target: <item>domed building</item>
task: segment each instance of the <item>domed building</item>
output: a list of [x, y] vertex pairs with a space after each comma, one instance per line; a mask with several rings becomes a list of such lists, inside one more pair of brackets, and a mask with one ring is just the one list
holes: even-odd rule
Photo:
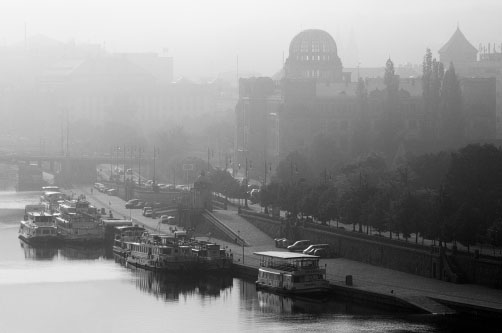
[[316, 79], [322, 82], [338, 82], [342, 81], [342, 63], [338, 56], [336, 43], [330, 34], [322, 30], [316, 29], [309, 29], [301, 32], [294, 37], [291, 42], [289, 48], [289, 56], [285, 63], [284, 70], [285, 78], [294, 79]]

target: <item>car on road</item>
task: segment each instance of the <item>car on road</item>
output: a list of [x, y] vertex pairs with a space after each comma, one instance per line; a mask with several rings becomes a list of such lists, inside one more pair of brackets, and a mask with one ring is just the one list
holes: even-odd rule
[[137, 208], [137, 204], [140, 202], [139, 199], [132, 199], [127, 202], [126, 201], [125, 208], [131, 209], [136, 208]]
[[304, 250], [303, 249], [303, 254], [314, 255], [315, 255], [319, 256], [323, 258], [327, 256], [329, 249], [329, 244], [312, 244]]
[[287, 247], [287, 249], [291, 252], [301, 252], [311, 245], [311, 241], [309, 240], [298, 240], [293, 244]]
[[163, 215], [160, 217], [161, 221], [159, 221], [163, 224], [175, 225], [175, 217], [166, 215]]

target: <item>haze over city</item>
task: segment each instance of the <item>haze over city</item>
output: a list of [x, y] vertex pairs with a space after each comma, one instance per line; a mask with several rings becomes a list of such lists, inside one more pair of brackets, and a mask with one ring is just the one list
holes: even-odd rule
[[400, 1], [396, 0], [376, 1], [281, 1], [202, 1], [194, 0], [180, 1], [82, 0], [62, 1], [58, 0], [40, 1], [33, 0], [17, 1], [6, 0], [0, 3], [0, 45], [10, 45], [23, 42], [25, 35], [32, 36], [41, 34], [63, 42], [73, 40], [78, 43], [95, 43], [103, 45], [110, 52], [147, 52], [166, 53], [174, 58], [174, 77], [185, 76], [195, 80], [214, 76], [221, 72], [236, 71], [238, 55], [240, 71], [270, 76], [281, 69], [283, 60], [287, 58], [289, 41], [300, 31], [307, 29], [321, 29], [330, 33], [336, 41], [343, 67], [383, 67], [386, 59], [391, 56], [395, 64], [421, 64], [424, 49], [428, 47], [435, 53], [445, 40], [449, 38], [458, 25], [474, 45], [500, 42], [502, 2], [495, 0]]
[[200, 332], [457, 332], [500, 331], [502, 301], [502, 0], [308, 0], [157, 0], [0, 0], [0, 332]]

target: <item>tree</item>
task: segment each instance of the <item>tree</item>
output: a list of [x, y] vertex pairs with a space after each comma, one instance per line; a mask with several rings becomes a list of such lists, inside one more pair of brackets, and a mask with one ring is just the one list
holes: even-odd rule
[[438, 189], [444, 182], [450, 166], [451, 154], [444, 152], [440, 152], [435, 154], [426, 154], [410, 158], [407, 164], [413, 175], [412, 180], [416, 188], [421, 189]]
[[393, 156], [401, 140], [399, 136], [402, 128], [402, 115], [399, 111], [399, 96], [398, 92], [399, 88], [399, 83], [398, 78], [395, 74], [394, 69], [394, 65], [390, 58], [389, 58], [386, 63], [384, 78], [384, 82], [386, 86], [387, 99], [386, 100], [386, 108], [381, 118], [377, 123], [378, 133], [377, 141], [379, 150], [384, 152], [387, 158]]
[[209, 173], [209, 178], [213, 186], [213, 190], [218, 193], [220, 193], [226, 196], [235, 197], [238, 192], [239, 186], [239, 182], [231, 176], [231, 174], [225, 170], [216, 169]]
[[452, 155], [451, 165], [446, 178], [445, 189], [452, 202], [452, 216], [456, 216], [458, 221], [457, 229], [459, 234], [457, 236], [469, 245], [478, 237], [485, 234], [490, 226], [502, 217], [502, 168], [502, 150], [492, 145], [468, 145]]
[[370, 148], [370, 139], [369, 135], [370, 131], [370, 123], [369, 116], [367, 111], [368, 107], [367, 95], [367, 91], [364, 80], [361, 78], [359, 78], [356, 90], [357, 101], [358, 111], [357, 117], [354, 125], [354, 129], [352, 141], [353, 151], [356, 156], [362, 154], [369, 152]]
[[278, 166], [276, 170], [276, 176], [278, 180], [282, 183], [287, 184], [285, 183], [293, 184], [298, 183], [302, 178], [308, 182], [313, 180], [312, 171], [310, 164], [303, 154], [296, 151], [288, 154], [284, 160], [280, 161]]
[[464, 121], [462, 103], [462, 95], [459, 82], [452, 62], [447, 72], [446, 70], [441, 88], [441, 118], [440, 116], [441, 134], [442, 140], [447, 147], [458, 146], [464, 142]]
[[394, 65], [391, 59], [389, 58], [386, 63], [384, 77], [384, 84], [386, 85], [387, 93], [389, 97], [396, 97], [398, 89], [399, 89], [399, 83], [395, 73]]
[[[327, 171], [332, 171], [336, 166], [341, 164], [345, 156], [340, 150], [336, 148], [338, 146], [336, 141], [332, 136], [321, 134], [315, 136], [306, 153], [308, 160], [313, 162], [306, 164], [300, 159], [297, 163], [297, 158], [293, 157], [294, 168], [293, 173], [295, 170], [295, 164], [298, 168], [298, 179], [302, 177], [307, 179], [311, 182], [316, 182], [312, 175], [309, 175], [310, 171], [314, 175], [320, 175], [320, 177], [324, 177], [327, 173]], [[307, 168], [307, 172], [301, 172], [301, 170]], [[323, 181], [323, 178], [318, 180]]]
[[443, 64], [433, 59], [431, 50], [428, 47], [424, 56], [423, 65], [422, 86], [423, 96], [425, 107], [425, 135], [429, 137], [433, 140], [436, 140], [438, 135], [438, 130], [437, 126], [439, 109], [441, 101], [441, 87], [444, 75], [444, 69]]
[[335, 188], [330, 186], [323, 189], [322, 193], [319, 197], [317, 205], [318, 216], [320, 221], [324, 224], [328, 221], [333, 220], [338, 220], [338, 215], [339, 213], [337, 205], [337, 192]]
[[428, 103], [430, 100], [431, 90], [430, 92], [431, 88], [432, 64], [432, 53], [430, 49], [431, 48], [427, 48], [423, 60], [423, 64], [422, 68], [423, 72], [422, 79], [422, 91], [424, 99], [426, 103], [427, 110], [429, 106]]

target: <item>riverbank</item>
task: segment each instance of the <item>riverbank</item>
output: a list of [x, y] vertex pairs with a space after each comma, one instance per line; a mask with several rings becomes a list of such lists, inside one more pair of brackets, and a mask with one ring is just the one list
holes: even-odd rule
[[[434, 313], [435, 309], [426, 300], [431, 300], [440, 304], [445, 305], [461, 314], [494, 318], [502, 318], [502, 290], [495, 289], [473, 284], [455, 284], [371, 265], [342, 258], [321, 259], [321, 265], [326, 265], [327, 277], [334, 289], [333, 294], [363, 301], [372, 302], [383, 306], [387, 303], [395, 304], [404, 308], [403, 302], [407, 303], [412, 308], [417, 308], [417, 302], [421, 302], [422, 312]], [[236, 272], [247, 271], [248, 276], [253, 280], [257, 275], [258, 261], [252, 253], [259, 251], [276, 250], [272, 239], [243, 219], [236, 218], [228, 225], [244, 239], [250, 246], [242, 247], [237, 244], [216, 240], [232, 252], [235, 262]], [[90, 189], [83, 188], [74, 190], [78, 194], [83, 193], [94, 204], [112, 211], [115, 217], [131, 217], [135, 223], [139, 223], [152, 230], [159, 228], [158, 219], [153, 219], [142, 216], [140, 210], [131, 210], [125, 209], [125, 203], [122, 199], [97, 192], [90, 193]], [[224, 213], [225, 219], [219, 219], [223, 223], [227, 223], [226, 219], [231, 218], [232, 214], [237, 215], [237, 210], [230, 209]], [[351, 275], [353, 283], [350, 287], [345, 284], [346, 275]], [[162, 229], [169, 226], [159, 225]], [[209, 240], [210, 236], [204, 239]]]

